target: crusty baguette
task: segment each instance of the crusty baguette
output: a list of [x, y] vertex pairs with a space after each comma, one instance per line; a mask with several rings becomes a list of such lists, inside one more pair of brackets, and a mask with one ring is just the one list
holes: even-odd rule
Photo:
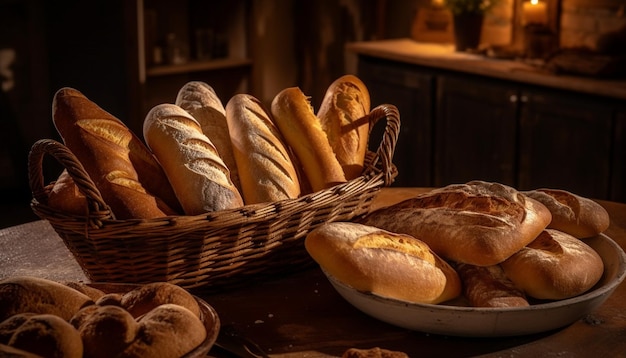
[[234, 185], [241, 191], [241, 185], [228, 126], [226, 119], [226, 112], [222, 102], [217, 95], [212, 87], [205, 82], [197, 81], [192, 81], [185, 84], [179, 91], [176, 98], [175, 104], [187, 111], [197, 120], [201, 127], [202, 131], [214, 145], [218, 153], [230, 171], [230, 178]]
[[317, 115], [320, 120], [322, 128], [326, 133], [330, 144], [344, 172], [346, 180], [352, 180], [362, 174], [365, 156], [368, 146], [370, 123], [366, 116], [370, 111], [370, 98], [368, 89], [360, 79], [353, 75], [344, 75], [333, 82], [328, 88], [318, 111]]
[[434, 252], [445, 259], [457, 262], [485, 266], [498, 264], [518, 251], [533, 240], [550, 223], [551, 215], [547, 208], [535, 200], [523, 195], [513, 188], [497, 183], [490, 183], [482, 181], [474, 181], [464, 184], [456, 184], [437, 189], [372, 212], [356, 221], [364, 224], [378, 227], [389, 231], [408, 234], [427, 243]]
[[308, 99], [298, 87], [289, 87], [278, 93], [274, 98], [271, 105], [271, 112], [277, 126], [285, 139], [286, 143], [291, 147], [302, 166], [312, 190], [317, 191], [328, 188], [346, 181], [343, 170], [336, 157], [325, 133]]
[[506, 277], [505, 273], [500, 265], [485, 266], [478, 266], [467, 264], [457, 264], [455, 268], [461, 279], [464, 294], [471, 306], [478, 307], [490, 307], [494, 308], [517, 307], [521, 307], [530, 306], [523, 291], [516, 287], [512, 281]]
[[117, 219], [136, 219], [161, 217], [167, 215], [159, 206], [159, 202], [156, 197], [149, 193], [140, 182], [138, 174], [130, 159], [130, 151], [129, 146], [134, 136], [130, 130], [118, 119], [101, 108], [78, 91], [74, 89], [65, 87], [57, 91], [53, 100], [53, 118], [54, 124], [65, 144], [79, 160], [101, 193], [103, 199], [110, 207]]
[[563, 232], [552, 229], [546, 229], [533, 241], [501, 264], [507, 277], [529, 296], [539, 299], [550, 299], [555, 300], [564, 299], [576, 296], [585, 292], [594, 286], [602, 277], [604, 270], [604, 264], [599, 254], [583, 241]]
[[62, 213], [67, 213], [77, 215], [82, 215], [86, 216], [88, 213], [87, 201], [86, 196], [82, 194], [69, 174], [67, 170], [64, 169], [59, 176], [52, 187], [48, 195], [48, 206]]
[[285, 199], [296, 198], [300, 195], [300, 185], [298, 175], [287, 147], [282, 136], [267, 111], [257, 98], [247, 94], [239, 94], [232, 97], [226, 105], [226, 117], [230, 132], [237, 165], [241, 174], [241, 185], [244, 202], [248, 204], [277, 201]]
[[230, 179], [229, 171], [212, 143], [203, 133], [199, 124], [188, 112], [173, 104], [160, 104], [151, 109], [145, 118], [143, 131], [146, 142], [161, 164], [184, 210], [186, 215], [196, 215], [208, 212], [239, 207], [243, 205], [243, 201], [239, 192]]
[[305, 248], [314, 260], [328, 273], [340, 281], [358, 290], [372, 292], [382, 296], [418, 303], [439, 303], [457, 297], [461, 291], [461, 283], [456, 271], [446, 262], [433, 253], [425, 243], [407, 235], [392, 233], [374, 227], [347, 222], [334, 222], [325, 224], [310, 232], [305, 239]]
[[583, 197], [564, 190], [552, 189], [535, 189], [537, 190], [523, 191], [524, 194], [544, 204], [550, 211], [553, 216], [548, 228], [556, 229], [578, 238], [586, 238], [591, 237], [603, 232], [609, 227], [610, 219], [607, 211], [598, 203], [588, 198]]

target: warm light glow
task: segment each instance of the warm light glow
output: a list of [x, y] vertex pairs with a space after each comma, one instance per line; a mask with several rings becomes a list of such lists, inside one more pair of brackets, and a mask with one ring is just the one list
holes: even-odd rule
[[539, 0], [531, 0], [530, 3], [534, 5], [538, 4]]
[[545, 25], [548, 21], [547, 6], [545, 2], [541, 2], [538, 0], [531, 0], [528, 2], [524, 2], [523, 5], [522, 21], [523, 25], [535, 24], [540, 25]]
[[444, 0], [432, 0], [432, 1], [431, 5], [436, 6], [443, 6], [443, 4]]

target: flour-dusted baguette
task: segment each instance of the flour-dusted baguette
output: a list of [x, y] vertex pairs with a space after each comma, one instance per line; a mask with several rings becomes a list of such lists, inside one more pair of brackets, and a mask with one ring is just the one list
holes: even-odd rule
[[353, 75], [344, 75], [333, 82], [329, 87], [326, 92], [317, 114], [323, 129], [326, 133], [330, 144], [344, 172], [346, 180], [351, 180], [361, 175], [368, 145], [370, 125], [367, 115], [370, 111], [370, 98], [368, 89], [360, 79]]
[[193, 215], [239, 207], [243, 205], [243, 201], [239, 192], [230, 179], [229, 171], [211, 141], [203, 133], [199, 123], [187, 112], [175, 104], [160, 104], [151, 109], [145, 118], [143, 131], [146, 142], [161, 164], [186, 214]]
[[111, 208], [117, 219], [153, 218], [165, 216], [168, 210], [159, 205], [159, 200], [153, 195], [149, 193], [141, 183], [136, 169], [131, 162], [129, 146], [134, 136], [130, 130], [118, 119], [101, 108], [78, 91], [68, 87], [58, 90], [54, 96], [52, 108], [53, 122], [64, 143], [79, 160], [101, 193], [103, 199]]
[[494, 308], [517, 307], [521, 307], [530, 306], [523, 291], [516, 287], [514, 283], [507, 277], [500, 265], [482, 266], [478, 266], [467, 264], [457, 264], [455, 268], [461, 279], [464, 294], [470, 304], [475, 307], [490, 307]]
[[310, 232], [305, 239], [305, 248], [315, 261], [327, 272], [340, 281], [358, 290], [372, 292], [379, 295], [411, 302], [428, 303], [440, 303], [457, 297], [461, 291], [461, 284], [457, 273], [449, 264], [433, 253], [425, 243], [407, 235], [393, 233], [369, 226], [346, 222], [334, 222], [325, 224]]
[[241, 191], [241, 187], [238, 170], [232, 146], [228, 125], [226, 119], [226, 112], [222, 102], [212, 87], [205, 82], [197, 81], [192, 81], [185, 84], [179, 91], [176, 98], [175, 104], [182, 108], [192, 115], [199, 123], [203, 132], [214, 145], [218, 153], [230, 171], [230, 178], [234, 185]]
[[507, 277], [529, 296], [540, 299], [550, 299], [555, 300], [564, 299], [576, 296], [585, 292], [594, 286], [602, 277], [604, 270], [604, 264], [599, 254], [583, 241], [563, 232], [552, 229], [546, 229], [534, 240], [501, 264]]
[[586, 238], [591, 237], [603, 232], [609, 227], [610, 219], [607, 211], [598, 203], [588, 198], [582, 197], [565, 190], [553, 189], [535, 189], [537, 190], [523, 191], [524, 194], [544, 204], [550, 211], [553, 216], [548, 228], [556, 229], [578, 238]]
[[522, 194], [509, 186], [481, 181], [474, 181], [464, 184], [456, 184], [437, 189], [375, 211], [356, 221], [364, 224], [378, 227], [389, 231], [407, 234], [426, 242], [435, 253], [448, 260], [482, 266], [495, 265], [505, 260], [535, 239], [550, 222], [551, 214], [544, 205]]
[[241, 174], [241, 186], [245, 204], [250, 204], [276, 201], [286, 199], [296, 198], [301, 194], [298, 175], [288, 148], [270, 115], [258, 99], [248, 94], [237, 94], [230, 99], [226, 107], [226, 116], [230, 132], [237, 165]]
[[309, 100], [298, 87], [289, 87], [278, 93], [274, 98], [271, 105], [271, 113], [276, 124], [285, 139], [286, 143], [291, 147], [302, 166], [312, 190], [317, 191], [328, 188], [347, 181], [342, 168], [336, 157], [318, 118], [315, 114]]

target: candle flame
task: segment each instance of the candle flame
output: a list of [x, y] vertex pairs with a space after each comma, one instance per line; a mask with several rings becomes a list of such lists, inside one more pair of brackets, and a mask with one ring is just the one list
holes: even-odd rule
[[529, 2], [533, 5], [537, 5], [539, 2], [539, 0], [532, 0]]

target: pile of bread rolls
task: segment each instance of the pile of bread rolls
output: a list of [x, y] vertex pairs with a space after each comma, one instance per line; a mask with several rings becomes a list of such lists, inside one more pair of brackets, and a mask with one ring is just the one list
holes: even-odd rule
[[540, 189], [523, 192], [502, 184], [482, 181], [473, 181], [465, 184], [449, 185], [376, 210], [350, 222], [327, 223], [310, 232], [305, 241], [306, 250], [322, 268], [336, 279], [358, 290], [411, 302], [435, 304], [449, 302], [480, 307], [524, 307], [533, 303], [574, 297], [591, 289], [602, 277], [604, 270], [602, 258], [583, 240], [600, 234], [609, 227], [609, 216], [605, 209], [596, 202], [564, 190]]
[[[370, 111], [370, 98], [366, 86], [354, 75], [338, 77], [329, 87], [316, 114], [308, 98], [298, 87], [286, 88], [275, 96], [269, 108], [249, 94], [236, 94], [224, 105], [211, 86], [203, 82], [192, 81], [180, 88], [173, 102], [157, 105], [148, 112], [143, 123], [143, 141], [118, 119], [73, 88], [61, 88], [55, 95], [53, 101], [53, 122], [65, 145], [78, 159], [117, 219], [143, 219], [174, 215], [196, 215], [208, 212], [235, 208], [245, 205], [291, 199], [354, 179], [362, 174], [371, 126], [367, 117]], [[85, 198], [67, 173], [63, 172], [50, 191], [48, 203], [55, 210], [78, 215], [85, 215], [88, 209]]]
[[0, 280], [0, 354], [21, 352], [18, 356], [65, 357], [180, 357], [196, 349], [207, 337], [206, 323], [211, 326], [220, 322], [202, 322], [213, 318], [202, 314], [198, 301], [187, 291], [173, 284], [157, 282], [135, 287], [125, 292], [111, 293], [77, 282], [58, 282], [30, 276], [20, 276]]

